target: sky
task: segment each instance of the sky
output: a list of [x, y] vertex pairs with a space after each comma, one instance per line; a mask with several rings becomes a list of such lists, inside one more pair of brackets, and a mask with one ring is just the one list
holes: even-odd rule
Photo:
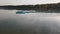
[[24, 5], [33, 4], [33, 5], [37, 4], [41, 4], [52, 3], [56, 3], [60, 2], [60, 0], [0, 0], [0, 5]]

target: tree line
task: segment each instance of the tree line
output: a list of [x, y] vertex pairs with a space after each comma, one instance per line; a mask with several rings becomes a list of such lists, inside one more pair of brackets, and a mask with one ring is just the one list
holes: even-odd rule
[[43, 4], [31, 5], [15, 5], [17, 6], [10, 5], [0, 6], [0, 9], [12, 9], [23, 10], [47, 10], [52, 9], [50, 10], [56, 9], [54, 10], [58, 9], [59, 11], [60, 7], [60, 3], [54, 3], [52, 4]]

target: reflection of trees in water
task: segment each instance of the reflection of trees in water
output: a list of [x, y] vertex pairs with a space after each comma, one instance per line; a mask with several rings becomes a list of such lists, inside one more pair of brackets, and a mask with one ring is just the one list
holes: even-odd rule
[[[59, 32], [55, 32], [55, 31], [53, 31], [53, 29], [56, 30], [54, 29], [55, 26], [57, 28], [57, 24], [53, 21], [53, 22], [51, 21], [52, 23], [50, 23], [50, 21], [47, 20], [44, 20], [44, 21], [39, 21], [39, 20], [35, 21], [35, 23], [32, 25], [29, 26], [29, 24], [28, 25], [22, 24], [24, 20], [23, 20], [23, 18], [21, 18], [22, 20], [19, 21], [19, 25], [17, 24], [17, 20], [13, 18], [10, 19], [10, 18], [9, 19], [5, 19], [0, 21], [0, 34], [50, 34], [51, 33], [51, 34], [54, 34], [54, 33], [58, 34]], [[47, 26], [47, 24], [50, 26]], [[44, 21], [46, 21], [45, 23]], [[22, 20], [23, 20], [23, 21]], [[30, 23], [30, 22], [29, 22]], [[47, 23], [46, 23], [47, 22]], [[54, 22], [54, 23], [53, 22]], [[16, 24], [17, 24], [17, 25]], [[52, 29], [52, 30], [51, 29]], [[52, 32], [51, 31], [52, 31]], [[53, 33], [52, 33], [53, 32]]]
[[42, 26], [41, 28], [41, 32], [39, 33], [44, 34], [49, 34], [49, 28], [45, 26]]
[[3, 19], [5, 20], [1, 20], [0, 23], [0, 34], [10, 34], [16, 32], [16, 19]]

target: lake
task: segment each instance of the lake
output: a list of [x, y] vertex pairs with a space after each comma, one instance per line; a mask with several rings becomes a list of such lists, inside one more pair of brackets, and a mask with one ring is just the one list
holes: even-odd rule
[[[15, 14], [17, 13], [15, 12], [19, 10], [3, 10], [4, 9], [0, 10], [0, 34], [60, 34], [60, 13], [41, 13], [43, 12], [36, 13], [36, 11], [32, 10], [28, 10], [30, 11], [34, 11], [34, 12], [22, 14]], [[26, 11], [27, 11], [27, 10], [26, 9]]]

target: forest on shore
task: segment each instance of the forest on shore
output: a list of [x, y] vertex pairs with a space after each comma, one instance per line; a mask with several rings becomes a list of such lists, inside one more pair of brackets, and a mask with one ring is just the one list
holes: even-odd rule
[[12, 5], [8, 5], [0, 6], [0, 9], [11, 9], [22, 10], [60, 10], [60, 3], [53, 3], [51, 4], [43, 4], [31, 5], [15, 5], [17, 6]]

